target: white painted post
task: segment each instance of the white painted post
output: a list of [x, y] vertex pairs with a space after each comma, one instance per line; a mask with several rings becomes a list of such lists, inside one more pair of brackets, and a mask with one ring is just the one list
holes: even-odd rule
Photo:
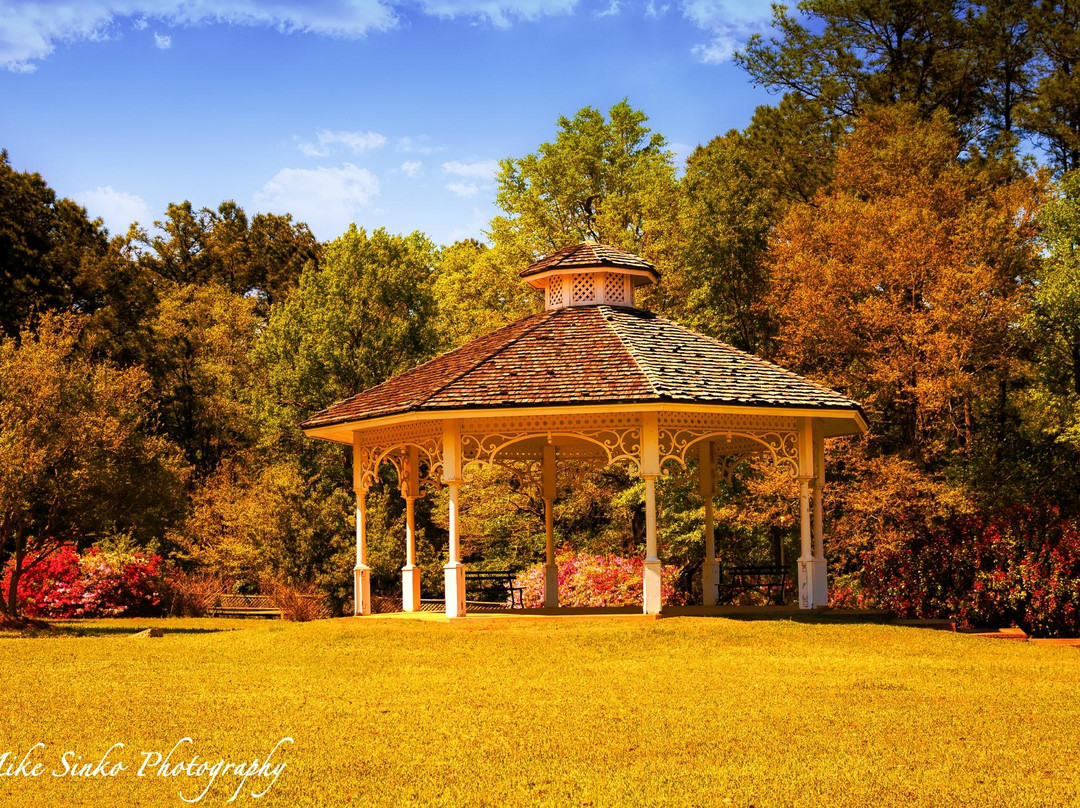
[[828, 606], [828, 576], [823, 544], [823, 496], [825, 485], [824, 447], [822, 425], [819, 419], [815, 419], [813, 426], [813, 447], [814, 469], [813, 504], [813, 598], [815, 606]]
[[553, 525], [553, 507], [557, 491], [556, 484], [556, 447], [549, 443], [543, 446], [543, 493], [545, 509], [546, 561], [544, 571], [545, 587], [544, 606], [550, 608], [558, 607], [558, 568], [555, 556]]
[[444, 422], [443, 445], [443, 481], [448, 487], [449, 552], [448, 562], [444, 568], [445, 578], [445, 607], [447, 617], [458, 617], [466, 615], [464, 567], [460, 561], [459, 504], [459, 490], [461, 483], [461, 451], [460, 422], [448, 420]]
[[421, 593], [420, 589], [421, 577], [420, 570], [416, 565], [415, 502], [419, 495], [419, 472], [417, 447], [409, 447], [405, 460], [403, 479], [401, 483], [401, 491], [406, 503], [406, 563], [402, 570], [402, 589], [403, 611], [408, 612], [421, 611]]
[[366, 562], [367, 545], [366, 540], [366, 502], [367, 486], [361, 466], [361, 436], [359, 432], [353, 432], [353, 467], [354, 489], [356, 500], [355, 514], [356, 518], [356, 563], [354, 569], [354, 616], [371, 614], [372, 608], [370, 589], [370, 568]]
[[372, 610], [370, 587], [370, 568], [366, 563], [366, 490], [356, 490], [356, 565], [354, 569], [354, 616], [371, 614]]
[[813, 438], [810, 418], [800, 417], [798, 421], [798, 440], [800, 499], [800, 528], [801, 552], [798, 562], [799, 607], [806, 610], [816, 606], [813, 595], [813, 574], [814, 568], [812, 550], [810, 504], [810, 484], [813, 478]]
[[704, 606], [712, 606], [717, 603], [715, 530], [713, 505], [714, 485], [714, 470], [711, 441], [703, 441], [699, 446], [699, 489], [704, 501], [704, 525], [703, 523], [705, 554], [701, 574], [703, 602]]
[[662, 608], [661, 586], [662, 574], [662, 565], [658, 555], [657, 538], [655, 481], [660, 472], [658, 419], [656, 412], [642, 414], [642, 428], [641, 442], [640, 472], [645, 482], [646, 526], [646, 556], [643, 567], [643, 611], [647, 614], [659, 614]]

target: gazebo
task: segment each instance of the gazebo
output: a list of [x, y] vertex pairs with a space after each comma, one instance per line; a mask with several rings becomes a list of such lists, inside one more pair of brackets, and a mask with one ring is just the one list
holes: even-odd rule
[[544, 500], [546, 529], [545, 607], [559, 605], [553, 530], [553, 509], [559, 463], [568, 460], [600, 465], [626, 464], [645, 484], [646, 554], [643, 565], [643, 612], [661, 612], [661, 561], [658, 549], [655, 479], [668, 467], [697, 459], [704, 512], [703, 602], [708, 607], [717, 601], [713, 501], [716, 479], [749, 454], [765, 454], [799, 483], [802, 552], [798, 560], [798, 603], [804, 610], [828, 604], [828, 592], [823, 540], [824, 439], [865, 433], [868, 426], [858, 405], [842, 395], [766, 361], [635, 306], [635, 290], [659, 279], [657, 269], [643, 258], [597, 243], [585, 242], [557, 250], [519, 273], [526, 283], [543, 292], [545, 308], [317, 413], [300, 425], [309, 437], [352, 445], [356, 512], [355, 615], [372, 612], [365, 528], [366, 495], [384, 463], [394, 464], [406, 504], [406, 564], [402, 570], [403, 611], [420, 610], [420, 570], [416, 567], [414, 505], [430, 485], [448, 486], [449, 545], [445, 576], [445, 609], [450, 618], [465, 615], [465, 581], [459, 538], [459, 491], [477, 465], [500, 465], [537, 490]]

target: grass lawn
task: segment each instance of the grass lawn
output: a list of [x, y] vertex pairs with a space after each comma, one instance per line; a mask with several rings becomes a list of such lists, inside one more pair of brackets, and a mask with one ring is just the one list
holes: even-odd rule
[[[100, 621], [76, 624], [50, 637], [0, 639], [0, 679], [4, 686], [0, 747], [18, 759], [37, 741], [47, 744], [38, 759], [57, 769], [67, 749], [95, 763], [114, 741], [126, 744], [114, 757], [133, 768], [112, 778], [0, 776], [0, 806], [179, 806], [200, 792], [208, 779], [134, 777], [143, 750], [167, 752], [184, 735], [196, 741], [177, 756], [239, 761], [264, 756], [282, 735], [296, 743], [277, 755], [287, 766], [265, 799], [242, 792], [233, 805], [436, 805], [967, 806], [1080, 806], [1080, 649], [976, 639], [944, 632], [876, 625], [826, 625], [687, 617], [662, 620], [587, 618], [557, 621], [466, 621], [454, 624], [388, 619], [347, 619], [304, 624], [224, 620]], [[224, 804], [240, 780], [222, 775], [200, 805]], [[165, 627], [162, 639], [132, 639], [125, 634], [154, 624]]]

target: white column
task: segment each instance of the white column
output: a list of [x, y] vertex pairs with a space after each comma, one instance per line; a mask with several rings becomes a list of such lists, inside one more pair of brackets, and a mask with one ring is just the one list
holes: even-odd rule
[[815, 419], [813, 426], [813, 451], [814, 469], [813, 492], [813, 565], [812, 586], [814, 605], [819, 606], [828, 606], [827, 562], [825, 558], [823, 542], [823, 497], [825, 482], [823, 439], [822, 425], [819, 419]]
[[370, 589], [370, 569], [366, 562], [367, 553], [366, 530], [366, 505], [367, 483], [364, 478], [365, 470], [362, 466], [362, 434], [356, 430], [353, 434], [353, 485], [356, 497], [356, 562], [354, 570], [354, 615], [371, 615], [372, 607]]
[[545, 510], [546, 560], [544, 571], [545, 589], [544, 606], [550, 608], [558, 607], [558, 568], [555, 556], [553, 522], [554, 517], [553, 510], [557, 490], [556, 485], [556, 446], [546, 443], [543, 449], [543, 494]]
[[445, 578], [445, 604], [447, 617], [461, 617], [466, 614], [464, 568], [460, 561], [459, 504], [459, 490], [461, 483], [461, 454], [460, 423], [456, 421], [444, 421], [443, 448], [443, 481], [448, 487], [449, 550], [448, 562], [444, 568]]
[[420, 570], [416, 565], [415, 502], [419, 495], [419, 476], [418, 453], [416, 447], [409, 447], [403, 466], [403, 478], [401, 482], [401, 491], [406, 503], [406, 563], [402, 570], [402, 590], [403, 612], [418, 612], [421, 607], [421, 596], [420, 587], [421, 579]]
[[715, 531], [713, 506], [714, 484], [714, 469], [711, 442], [705, 441], [699, 444], [699, 490], [704, 502], [704, 524], [703, 522], [705, 556], [702, 566], [702, 584], [703, 604], [707, 606], [715, 605], [717, 598]]
[[662, 608], [661, 586], [662, 574], [662, 565], [658, 556], [655, 481], [660, 472], [658, 418], [657, 413], [643, 413], [642, 420], [640, 471], [645, 483], [646, 527], [646, 556], [643, 567], [643, 611], [647, 614], [659, 614]]
[[366, 538], [366, 490], [356, 490], [356, 565], [354, 569], [354, 615], [358, 616], [371, 614], [372, 609], [370, 587], [370, 568], [366, 562], [367, 547]]
[[813, 595], [813, 578], [814, 568], [812, 548], [810, 500], [810, 484], [813, 478], [813, 438], [810, 418], [800, 417], [798, 421], [798, 440], [800, 500], [800, 530], [801, 550], [798, 562], [798, 587], [800, 608], [809, 609], [816, 605]]

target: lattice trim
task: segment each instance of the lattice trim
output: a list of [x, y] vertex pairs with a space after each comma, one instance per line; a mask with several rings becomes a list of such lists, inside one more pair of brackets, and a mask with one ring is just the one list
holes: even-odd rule
[[557, 276], [549, 279], [546, 291], [546, 304], [548, 308], [557, 308], [564, 305], [563, 285], [563, 281], [562, 277]]
[[571, 302], [575, 304], [590, 303], [594, 301], [595, 289], [594, 277], [593, 273], [576, 273], [572, 275], [571, 296]]
[[383, 463], [391, 463], [396, 470], [399, 480], [403, 480], [408, 472], [408, 456], [410, 447], [416, 447], [420, 469], [420, 483], [426, 487], [440, 485], [443, 462], [442, 449], [442, 422], [418, 422], [365, 431], [360, 438], [354, 473], [354, 485], [358, 491], [367, 491], [378, 479], [379, 469]]
[[[768, 452], [777, 466], [785, 469], [792, 478], [797, 477], [799, 470], [798, 447], [798, 433], [793, 431], [741, 430], [732, 429], [722, 430], [711, 430], [707, 428], [689, 428], [677, 429], [662, 427], [659, 431], [660, 455], [661, 466], [670, 461], [674, 461], [685, 468], [690, 450], [703, 440], [715, 440], [712, 450], [715, 457], [735, 456], [743, 459], [745, 455]], [[729, 474], [739, 460], [724, 473]]]
[[606, 302], [612, 305], [626, 305], [626, 293], [627, 279], [625, 275], [614, 273], [605, 273], [604, 284]]
[[562, 436], [585, 441], [596, 447], [596, 452], [559, 452], [566, 457], [604, 457], [607, 466], [622, 461], [637, 469], [641, 438], [640, 422], [634, 414], [609, 414], [603, 417], [584, 415], [558, 415], [508, 419], [485, 419], [463, 425], [462, 444], [462, 463], [490, 464], [498, 461], [500, 457], [511, 459], [526, 459], [527, 455], [514, 452], [513, 446], [531, 438], [541, 437], [553, 440]]

